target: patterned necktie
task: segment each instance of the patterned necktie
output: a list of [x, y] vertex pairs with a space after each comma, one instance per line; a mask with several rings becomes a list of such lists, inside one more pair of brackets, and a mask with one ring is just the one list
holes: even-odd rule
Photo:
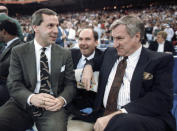
[[42, 48], [42, 51], [40, 57], [40, 73], [41, 85], [39, 93], [46, 93], [50, 94], [50, 90], [51, 86], [50, 80], [49, 76], [50, 77], [48, 64], [48, 60], [46, 54], [45, 56], [45, 52], [46, 48]]
[[[46, 48], [42, 48], [42, 51], [40, 55], [40, 74], [41, 84], [40, 88], [39, 93], [46, 93], [50, 94], [50, 90], [51, 86], [49, 78], [50, 74], [49, 73], [48, 60], [45, 54], [45, 52]], [[42, 115], [45, 110], [46, 109], [38, 107], [32, 106], [30, 106], [30, 110], [31, 110], [34, 121], [37, 117], [43, 116]]]
[[104, 114], [105, 115], [111, 114], [112, 113], [116, 111], [117, 109], [117, 103], [118, 95], [121, 85], [123, 81], [123, 76], [124, 78], [125, 71], [127, 64], [127, 62], [126, 61], [128, 57], [124, 57], [124, 59], [120, 61], [117, 67], [117, 70], [112, 84], [109, 94], [106, 107]]

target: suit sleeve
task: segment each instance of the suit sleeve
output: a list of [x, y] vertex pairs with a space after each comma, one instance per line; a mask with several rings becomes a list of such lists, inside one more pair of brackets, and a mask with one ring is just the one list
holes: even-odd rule
[[[141, 96], [137, 99], [124, 106], [124, 107], [128, 112], [129, 113], [134, 113], [142, 115], [152, 116], [156, 116], [160, 115], [165, 114], [168, 112], [170, 112], [172, 107], [173, 93], [172, 86], [173, 88], [172, 79], [172, 75], [173, 65], [174, 61], [172, 56], [170, 55], [164, 55], [164, 57], [159, 57], [161, 58], [157, 59], [151, 63], [158, 63], [153, 65], [154, 66], [153, 71], [153, 79], [151, 84], [147, 83], [143, 83], [142, 86], [143, 89], [145, 93], [145, 95]], [[145, 86], [149, 88], [148, 89], [147, 91], [144, 90]], [[154, 62], [157, 61], [159, 62]]]
[[28, 96], [32, 93], [26, 88], [24, 84], [24, 80], [23, 71], [22, 72], [23, 67], [21, 65], [20, 61], [20, 57], [15, 49], [13, 48], [12, 50], [10, 62], [9, 74], [8, 77], [7, 84], [9, 91], [10, 95], [18, 104], [19, 105], [23, 108], [26, 109]]
[[65, 69], [63, 83], [64, 88], [60, 95], [61, 96], [65, 99], [67, 103], [69, 103], [75, 95], [76, 91], [76, 83], [74, 73], [73, 64], [71, 54], [69, 51], [66, 54], [66, 60]]

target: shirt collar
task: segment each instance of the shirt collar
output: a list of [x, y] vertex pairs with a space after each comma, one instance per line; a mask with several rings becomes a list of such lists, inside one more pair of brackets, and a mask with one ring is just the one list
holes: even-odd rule
[[[135, 59], [135, 61], [138, 60], [141, 53], [142, 48], [142, 44], [136, 51], [129, 56], [128, 55], [128, 60], [130, 60], [134, 61]], [[120, 55], [119, 60], [122, 60], [124, 58], [121, 56]]]
[[19, 39], [20, 38], [16, 37], [15, 38], [7, 42], [6, 46], [4, 47], [6, 48], [10, 46], [15, 40]]
[[165, 43], [165, 41], [161, 43], [157, 43], [160, 45], [164, 45]]
[[[41, 46], [36, 40], [35, 38], [34, 41], [35, 48], [37, 51], [41, 51], [42, 47], [43, 49], [44, 47]], [[47, 50], [51, 49], [51, 45], [50, 45], [44, 48], [47, 48], [45, 49]]]
[[95, 50], [89, 57], [85, 57], [86, 56], [82, 55], [82, 59], [85, 60], [85, 58], [87, 58], [87, 60], [89, 60], [93, 58], [94, 58], [95, 52]]
[[134, 53], [129, 56], [128, 55], [128, 59], [133, 60], [138, 60], [141, 53], [142, 48], [142, 44]]

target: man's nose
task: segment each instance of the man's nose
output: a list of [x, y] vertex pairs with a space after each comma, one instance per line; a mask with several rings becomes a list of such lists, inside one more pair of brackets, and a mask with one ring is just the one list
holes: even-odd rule
[[56, 27], [58, 26], [54, 27], [53, 32], [58, 34], [58, 27]]
[[115, 40], [113, 41], [114, 43], [114, 45], [113, 45], [115, 48], [119, 46], [119, 41]]

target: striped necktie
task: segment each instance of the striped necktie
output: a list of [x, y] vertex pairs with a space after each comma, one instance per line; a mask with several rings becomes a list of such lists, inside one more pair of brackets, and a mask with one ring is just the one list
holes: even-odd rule
[[125, 70], [127, 65], [127, 61], [126, 61], [128, 57], [124, 57], [123, 60], [120, 61], [117, 67], [117, 70], [112, 84], [109, 94], [106, 107], [104, 114], [105, 115], [111, 114], [112, 113], [116, 111], [117, 111], [117, 104], [118, 96], [121, 85], [123, 81], [124, 73], [125, 75]]

